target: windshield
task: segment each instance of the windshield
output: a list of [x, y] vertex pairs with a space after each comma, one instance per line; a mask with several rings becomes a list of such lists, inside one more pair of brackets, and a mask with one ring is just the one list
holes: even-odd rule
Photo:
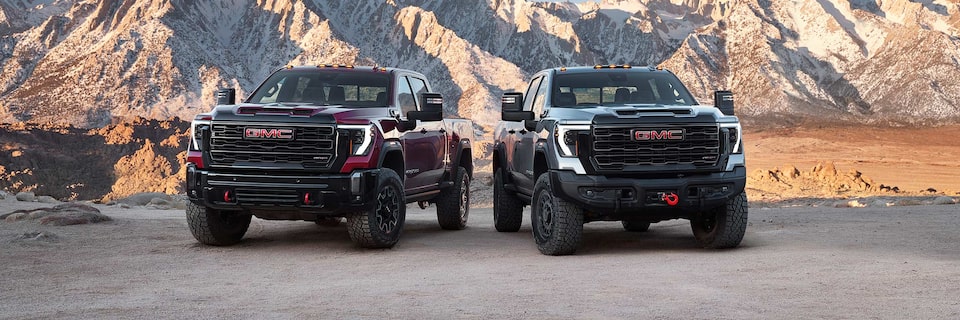
[[638, 72], [588, 72], [585, 73], [557, 74], [554, 79], [552, 105], [559, 107], [572, 107], [625, 104], [695, 105], [695, 101], [686, 89], [676, 77], [668, 73]]
[[248, 102], [253, 103], [290, 103], [324, 105], [347, 105], [365, 107], [383, 107], [387, 105], [388, 90], [391, 77], [385, 73], [352, 72], [317, 70], [291, 70], [276, 72], [261, 85], [252, 95]]

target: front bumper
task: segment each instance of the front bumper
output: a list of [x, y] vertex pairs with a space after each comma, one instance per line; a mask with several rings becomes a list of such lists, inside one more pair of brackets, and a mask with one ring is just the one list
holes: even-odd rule
[[[635, 219], [656, 221], [680, 218], [689, 218], [691, 214], [725, 205], [726, 201], [735, 197], [745, 189], [746, 171], [745, 167], [739, 166], [732, 171], [667, 178], [616, 177], [612, 176], [576, 174], [574, 171], [549, 171], [553, 194], [577, 205], [587, 211], [587, 220], [612, 220]], [[673, 205], [664, 199], [663, 195], [676, 195], [677, 202]]]
[[245, 211], [265, 219], [292, 220], [314, 220], [320, 216], [341, 216], [354, 211], [369, 209], [372, 205], [375, 184], [379, 169], [355, 170], [349, 174], [332, 173], [319, 175], [290, 175], [242, 172], [216, 172], [197, 168], [192, 164], [188, 164], [186, 184], [186, 189], [189, 200], [195, 204], [221, 210]]

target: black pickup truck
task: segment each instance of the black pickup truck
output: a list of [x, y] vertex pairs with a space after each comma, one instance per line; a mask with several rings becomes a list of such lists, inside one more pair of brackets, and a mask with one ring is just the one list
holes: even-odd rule
[[186, 190], [189, 200], [186, 212], [191, 232], [199, 242], [211, 245], [232, 245], [242, 239], [253, 217], [275, 220], [303, 220], [337, 224], [345, 216], [351, 238], [363, 248], [388, 248], [397, 243], [404, 224], [407, 203], [419, 202], [422, 207], [436, 202], [439, 224], [444, 229], [464, 229], [469, 211], [469, 185], [473, 174], [472, 145], [474, 130], [470, 120], [443, 119], [441, 94], [431, 93], [431, 85], [423, 74], [403, 69], [338, 65], [282, 67], [273, 73], [244, 101], [235, 104], [235, 91], [229, 89], [218, 91], [218, 105], [210, 112], [197, 115], [193, 121], [187, 164]]
[[746, 172], [741, 140], [741, 125], [733, 113], [733, 97], [729, 91], [715, 91], [715, 106], [701, 106], [673, 73], [658, 68], [610, 65], [601, 66], [545, 69], [533, 76], [525, 93], [506, 93], [502, 98], [502, 120], [494, 131], [494, 216], [496, 230], [503, 232], [515, 232], [520, 228], [523, 206], [530, 204], [533, 235], [541, 253], [551, 255], [573, 254], [579, 246], [584, 223], [592, 221], [620, 221], [627, 231], [646, 231], [651, 223], [678, 218], [689, 219], [696, 239], [706, 248], [725, 248], [739, 246], [747, 224], [747, 200], [744, 192]]

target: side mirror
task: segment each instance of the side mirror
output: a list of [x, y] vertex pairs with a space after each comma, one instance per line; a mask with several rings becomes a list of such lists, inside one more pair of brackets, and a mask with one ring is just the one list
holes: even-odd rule
[[715, 91], [714, 96], [714, 106], [720, 110], [724, 115], [734, 115], [734, 104], [733, 93], [730, 91]]
[[504, 93], [501, 99], [502, 106], [501, 107], [501, 118], [505, 121], [519, 121], [532, 120], [536, 117], [532, 111], [523, 111], [523, 93], [509, 92], [508, 93]]
[[441, 121], [443, 118], [442, 108], [443, 110], [443, 102], [442, 95], [438, 93], [423, 93], [420, 95], [421, 107], [421, 111], [409, 111], [406, 117], [410, 120], [433, 121]]
[[537, 131], [537, 126], [540, 122], [533, 120], [524, 120], [523, 122], [525, 130], [529, 131], [534, 132], [532, 131]]
[[235, 104], [236, 90], [232, 88], [222, 88], [217, 91], [217, 105], [231, 105]]

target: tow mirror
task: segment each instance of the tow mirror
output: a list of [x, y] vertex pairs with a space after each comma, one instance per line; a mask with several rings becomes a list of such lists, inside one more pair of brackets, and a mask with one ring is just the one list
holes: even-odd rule
[[217, 91], [217, 105], [231, 105], [235, 104], [236, 89], [230, 88], [222, 88]]
[[441, 94], [437, 93], [423, 93], [420, 95], [421, 107], [421, 111], [409, 111], [407, 114], [407, 118], [411, 120], [432, 121], [441, 121], [443, 118], [443, 99]]
[[725, 115], [734, 115], [734, 104], [733, 93], [730, 91], [715, 91], [714, 96], [714, 106], [718, 109]]
[[523, 111], [523, 93], [509, 92], [508, 93], [504, 93], [501, 99], [501, 118], [505, 121], [520, 121], [533, 120], [535, 116], [532, 111]]

